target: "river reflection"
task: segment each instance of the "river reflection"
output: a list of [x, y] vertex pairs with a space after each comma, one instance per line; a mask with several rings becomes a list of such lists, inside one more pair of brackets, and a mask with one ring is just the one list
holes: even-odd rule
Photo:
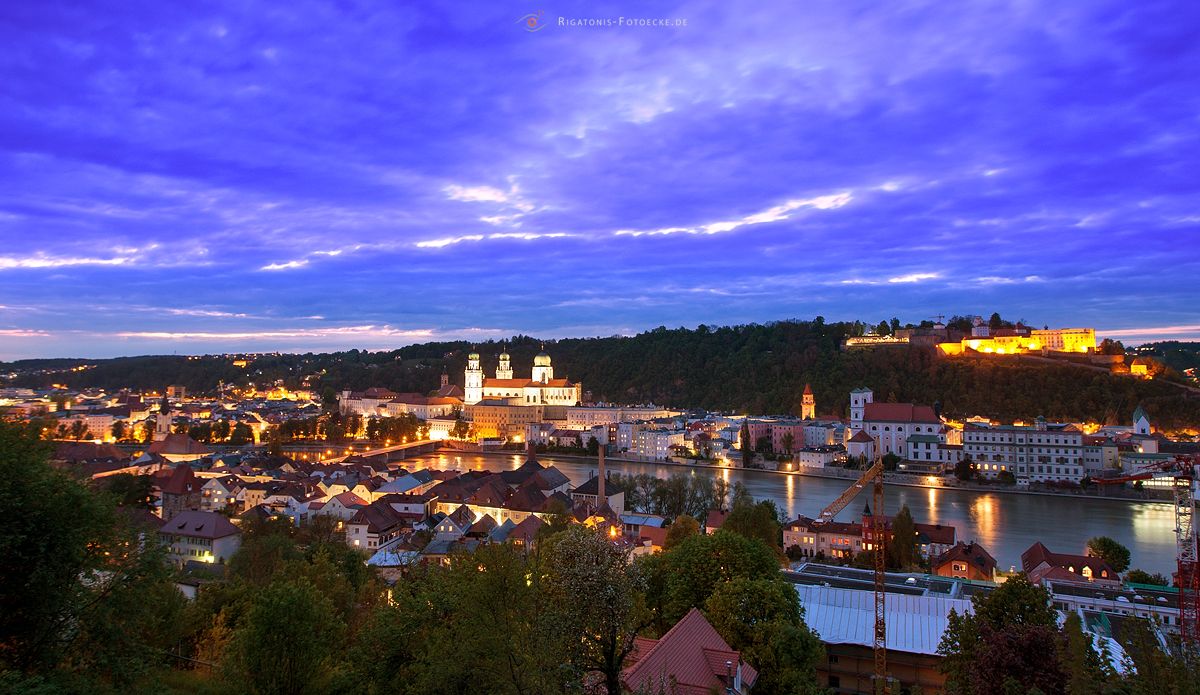
[[[1171, 505], [1164, 503], [1136, 503], [1054, 496], [967, 492], [962, 490], [887, 486], [885, 507], [890, 515], [906, 503], [917, 522], [950, 524], [957, 528], [960, 541], [978, 540], [995, 556], [1001, 569], [1020, 565], [1020, 554], [1034, 542], [1040, 540], [1054, 551], [1082, 553], [1087, 538], [1100, 535], [1110, 536], [1130, 548], [1133, 567], [1168, 575], [1175, 570], [1174, 520]], [[790, 519], [800, 514], [815, 517], [825, 505], [834, 500], [852, 481], [787, 475], [753, 470], [688, 468], [648, 463], [626, 463], [609, 460], [609, 471], [631, 474], [646, 473], [664, 478], [677, 473], [706, 476], [719, 475], [731, 484], [741, 481], [755, 498], [774, 500]], [[468, 470], [516, 468], [524, 461], [523, 456], [506, 456], [442, 453], [411, 458], [403, 462], [409, 469], [421, 467]], [[557, 459], [551, 456], [539, 456], [542, 463], [555, 465], [578, 486], [595, 474], [595, 464], [578, 459]], [[863, 493], [837, 517], [844, 521], [856, 520], [870, 496]]]

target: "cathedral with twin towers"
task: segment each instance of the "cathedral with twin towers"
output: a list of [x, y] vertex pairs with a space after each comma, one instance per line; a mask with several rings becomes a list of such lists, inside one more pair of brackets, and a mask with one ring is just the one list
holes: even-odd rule
[[543, 344], [542, 350], [534, 357], [532, 370], [530, 378], [514, 378], [510, 355], [505, 348], [500, 355], [494, 378], [485, 378], [478, 352], [473, 350], [468, 356], [464, 382], [464, 404], [470, 405], [485, 401], [502, 401], [512, 405], [554, 405], [573, 406], [582, 403], [582, 389], [580, 384], [570, 382], [565, 378], [555, 378], [550, 356], [546, 352]]

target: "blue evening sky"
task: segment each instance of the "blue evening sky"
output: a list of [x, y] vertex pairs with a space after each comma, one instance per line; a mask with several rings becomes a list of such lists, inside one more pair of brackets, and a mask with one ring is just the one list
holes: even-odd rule
[[[1200, 337], [1200, 6], [1190, 1], [768, 2], [316, 2], [5, 2], [0, 14], [0, 358], [392, 347], [432, 339], [612, 335], [655, 327], [809, 318], [918, 321], [936, 314], [993, 312], [1051, 326], [1089, 326], [1127, 341]], [[600, 26], [562, 26], [558, 18], [603, 20]], [[664, 20], [668, 26], [628, 26], [628, 18]]]

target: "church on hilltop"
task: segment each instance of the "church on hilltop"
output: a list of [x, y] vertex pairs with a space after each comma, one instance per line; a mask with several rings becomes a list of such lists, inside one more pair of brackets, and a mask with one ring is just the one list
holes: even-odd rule
[[582, 403], [582, 387], [578, 384], [573, 384], [564, 378], [555, 379], [550, 357], [543, 347], [535, 357], [530, 378], [514, 378], [509, 354], [506, 349], [501, 353], [494, 378], [485, 378], [478, 351], [472, 351], [468, 356], [468, 363], [465, 371], [463, 403], [467, 406], [486, 400], [502, 400], [515, 405], [552, 405], [573, 406]]

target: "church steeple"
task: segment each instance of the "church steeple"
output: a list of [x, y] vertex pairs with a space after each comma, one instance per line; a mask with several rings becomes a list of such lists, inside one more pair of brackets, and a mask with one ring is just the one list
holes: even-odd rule
[[553, 368], [551, 364], [551, 359], [546, 350], [543, 342], [541, 350], [534, 358], [534, 365], [532, 371], [532, 380], [536, 382], [546, 383], [553, 379]]
[[479, 353], [473, 348], [469, 356], [464, 378], [464, 394], [463, 403], [469, 405], [477, 403], [483, 399], [483, 371], [481, 367]]
[[815, 397], [811, 389], [810, 385], [806, 383], [802, 397], [802, 405], [801, 420], [815, 419]]
[[499, 360], [496, 372], [496, 378], [507, 380], [513, 378], [513, 371], [511, 366], [510, 357], [505, 345], [499, 356]]

